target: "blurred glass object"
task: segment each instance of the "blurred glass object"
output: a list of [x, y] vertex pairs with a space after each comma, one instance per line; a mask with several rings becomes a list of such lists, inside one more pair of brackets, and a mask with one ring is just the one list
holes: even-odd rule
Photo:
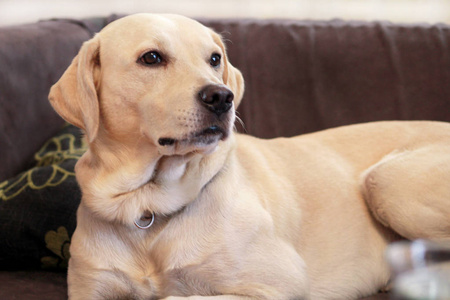
[[403, 241], [394, 243], [389, 246], [386, 253], [387, 259], [393, 271], [393, 289], [391, 298], [401, 300], [410, 300], [414, 299], [427, 300], [446, 300], [450, 299], [450, 241], [444, 242], [434, 242], [426, 240], [416, 240], [414, 241]]

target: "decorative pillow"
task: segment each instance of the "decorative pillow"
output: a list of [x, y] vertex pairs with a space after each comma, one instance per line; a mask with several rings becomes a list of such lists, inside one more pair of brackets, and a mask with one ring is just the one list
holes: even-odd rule
[[77, 161], [86, 150], [86, 145], [79, 129], [71, 125], [66, 125], [58, 135], [48, 141], [44, 145], [35, 155], [35, 166], [11, 179], [0, 183], [0, 269], [66, 268], [70, 256], [69, 252], [70, 238], [75, 230], [76, 222], [76, 211], [81, 199], [81, 192], [75, 178], [74, 167]]

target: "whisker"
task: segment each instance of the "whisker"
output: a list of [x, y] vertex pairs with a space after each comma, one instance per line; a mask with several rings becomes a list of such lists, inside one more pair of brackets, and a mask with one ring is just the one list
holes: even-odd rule
[[[236, 117], [235, 115], [237, 121], [240, 124], [244, 131], [244, 133], [248, 133], [244, 123], [242, 119], [237, 115], [238, 113], [237, 111]], [[234, 124], [234, 129], [237, 130], [235, 125]]]

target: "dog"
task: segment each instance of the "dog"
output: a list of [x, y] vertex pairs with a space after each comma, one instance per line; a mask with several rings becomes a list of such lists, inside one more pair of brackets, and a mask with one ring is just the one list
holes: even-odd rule
[[428, 121], [388, 121], [346, 126], [291, 138], [264, 140], [234, 132], [235, 111], [243, 97], [244, 83], [241, 73], [229, 63], [221, 36], [192, 19], [175, 15], [138, 14], [125, 17], [110, 24], [83, 45], [69, 67], [50, 91], [49, 100], [56, 111], [67, 121], [79, 127], [85, 132], [90, 147], [76, 165], [76, 177], [82, 192], [82, 200], [77, 213], [77, 225], [70, 247], [71, 256], [68, 272], [69, 299], [354, 299], [375, 293], [387, 285], [391, 271], [383, 258], [387, 244], [400, 239], [418, 239], [449, 240], [450, 234], [450, 123]]

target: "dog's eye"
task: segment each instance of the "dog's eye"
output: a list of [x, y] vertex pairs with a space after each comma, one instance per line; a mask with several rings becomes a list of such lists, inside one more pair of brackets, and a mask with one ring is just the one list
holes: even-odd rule
[[161, 56], [158, 52], [153, 51], [149, 51], [141, 56], [139, 61], [147, 65], [152, 65], [161, 63], [163, 60]]
[[210, 60], [210, 65], [214, 67], [216, 67], [220, 65], [221, 61], [221, 55], [216, 53], [214, 54], [212, 54]]

